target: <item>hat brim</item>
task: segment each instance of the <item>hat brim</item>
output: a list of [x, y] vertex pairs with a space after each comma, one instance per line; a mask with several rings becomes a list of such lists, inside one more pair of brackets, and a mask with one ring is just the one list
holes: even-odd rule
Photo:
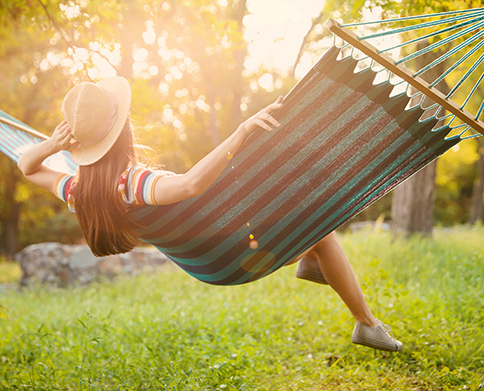
[[116, 121], [109, 132], [106, 137], [99, 142], [93, 145], [85, 146], [82, 145], [70, 152], [75, 162], [80, 165], [89, 165], [98, 161], [109, 151], [116, 141], [121, 133], [128, 117], [131, 100], [131, 90], [129, 82], [123, 77], [115, 76], [117, 77], [105, 78], [95, 84], [112, 93], [116, 99], [118, 104]]

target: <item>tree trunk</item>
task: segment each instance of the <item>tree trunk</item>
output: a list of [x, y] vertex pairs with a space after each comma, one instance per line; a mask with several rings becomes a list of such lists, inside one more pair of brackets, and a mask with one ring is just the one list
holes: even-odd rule
[[[244, 89], [243, 66], [245, 58], [247, 54], [247, 47], [244, 45], [243, 47], [234, 51], [234, 68], [231, 77], [231, 87], [232, 103], [229, 124], [229, 129], [234, 129], [241, 121], [241, 108], [240, 110], [241, 99], [244, 93]], [[219, 128], [217, 114], [215, 107], [217, 93], [214, 88], [211, 81], [211, 74], [208, 72], [204, 72], [204, 77], [207, 82], [207, 102], [210, 108], [209, 117], [209, 132], [214, 146], [219, 145], [222, 140], [222, 136]], [[246, 0], [240, 0], [236, 1], [230, 1], [227, 7], [228, 16], [234, 21], [237, 22], [238, 30], [242, 34], [244, 26], [243, 19], [247, 12]]]
[[484, 203], [484, 143], [478, 139], [476, 139], [478, 146], [478, 153], [479, 157], [476, 163], [477, 165], [477, 177], [474, 183], [473, 188], [472, 201], [469, 222], [471, 225], [475, 224], [479, 222], [483, 223]]
[[[394, 190], [392, 202], [392, 230], [393, 234], [408, 236], [414, 233], [420, 233], [426, 235], [431, 235], [433, 227], [433, 219], [435, 192], [436, 160], [401, 184]], [[422, 78], [427, 81], [433, 81], [446, 70], [446, 62], [444, 61], [423, 74]], [[421, 68], [432, 61], [437, 55], [434, 51], [421, 56], [416, 68]], [[438, 107], [425, 111], [422, 116], [422, 120], [433, 116], [440, 109]], [[437, 88], [442, 92], [446, 93], [450, 90], [444, 80], [437, 84]], [[423, 108], [430, 107], [434, 102], [426, 96], [422, 105]], [[426, 44], [423, 41], [417, 49], [421, 48]], [[439, 114], [439, 118], [446, 113], [442, 110]], [[442, 123], [437, 123], [436, 127], [442, 126]], [[421, 97], [416, 97], [418, 102]]]
[[15, 195], [17, 191], [18, 180], [18, 176], [16, 172], [17, 168], [12, 161], [8, 160], [5, 164], [7, 173], [4, 178], [3, 188], [1, 192], [1, 196], [2, 204], [0, 216], [0, 230], [1, 234], [0, 239], [0, 254], [4, 255], [9, 259], [13, 259], [18, 248], [18, 228], [19, 220], [20, 204], [15, 201]]
[[299, 48], [299, 50], [293, 65], [290, 70], [289, 75], [289, 79], [295, 79], [295, 72], [298, 65], [303, 55], [307, 45], [310, 41], [309, 40], [311, 34], [317, 25], [321, 24], [324, 20], [326, 16], [323, 8], [318, 16], [312, 20], [312, 23], [305, 36], [304, 36]]
[[421, 233], [428, 236], [432, 233], [435, 190], [436, 162], [433, 162], [418, 172], [411, 178], [402, 183], [393, 193], [392, 206], [392, 230], [394, 234], [400, 234], [407, 236], [413, 233]]
[[5, 234], [6, 248], [6, 253], [7, 259], [13, 260], [18, 250], [18, 243], [19, 239], [18, 236], [19, 226], [20, 204], [14, 201], [8, 218], [4, 227], [6, 235]]

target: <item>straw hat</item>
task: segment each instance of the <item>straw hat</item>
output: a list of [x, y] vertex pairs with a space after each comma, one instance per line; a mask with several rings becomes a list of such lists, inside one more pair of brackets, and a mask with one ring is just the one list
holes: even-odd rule
[[102, 158], [111, 148], [119, 136], [125, 124], [129, 111], [131, 96], [131, 89], [127, 80], [121, 77], [114, 77], [104, 79], [96, 83], [84, 82], [77, 85], [68, 92], [63, 101], [61, 111], [71, 130], [73, 138], [79, 142], [79, 147], [71, 152], [73, 159], [80, 165], [90, 165]]

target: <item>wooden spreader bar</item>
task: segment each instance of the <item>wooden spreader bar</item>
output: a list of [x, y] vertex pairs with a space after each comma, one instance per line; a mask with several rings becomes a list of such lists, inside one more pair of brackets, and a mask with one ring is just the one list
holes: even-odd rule
[[329, 30], [365, 54], [396, 75], [400, 77], [421, 92], [436, 102], [477, 131], [484, 135], [484, 122], [477, 120], [466, 110], [461, 109], [456, 103], [451, 100], [446, 99], [444, 94], [434, 88], [430, 88], [428, 83], [420, 77], [414, 77], [409, 69], [401, 65], [396, 65], [392, 58], [385, 54], [380, 54], [374, 46], [365, 41], [360, 41], [355, 33], [345, 28], [342, 28], [334, 19], [329, 19], [326, 23]]

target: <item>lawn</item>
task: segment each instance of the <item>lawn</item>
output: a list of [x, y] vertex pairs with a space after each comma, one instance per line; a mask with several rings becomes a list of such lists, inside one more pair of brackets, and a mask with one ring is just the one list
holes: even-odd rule
[[331, 288], [296, 279], [294, 266], [288, 267], [262, 280], [243, 286], [219, 287], [203, 284], [178, 271], [171, 270], [161, 273], [68, 289], [31, 288], [18, 291], [6, 288], [0, 294], [0, 390], [44, 390], [476, 390], [484, 388], [484, 227], [470, 228], [437, 229], [433, 239], [414, 238], [408, 241], [393, 241], [388, 233], [367, 231], [339, 236], [353, 264], [372, 309], [381, 320], [392, 326], [394, 335], [405, 344], [401, 353], [382, 352], [351, 344], [350, 337], [355, 322]]

